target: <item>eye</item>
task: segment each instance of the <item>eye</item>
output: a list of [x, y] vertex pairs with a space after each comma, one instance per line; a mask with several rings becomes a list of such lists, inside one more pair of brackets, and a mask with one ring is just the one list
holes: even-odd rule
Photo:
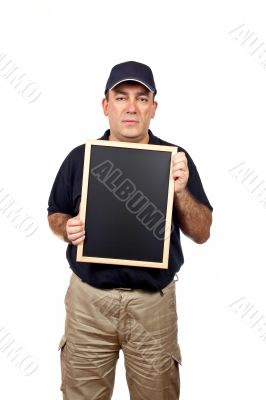
[[117, 101], [121, 101], [125, 100], [125, 97], [121, 96], [117, 97], [116, 98]]
[[140, 102], [144, 103], [148, 102], [148, 99], [145, 97], [141, 97], [139, 98]]

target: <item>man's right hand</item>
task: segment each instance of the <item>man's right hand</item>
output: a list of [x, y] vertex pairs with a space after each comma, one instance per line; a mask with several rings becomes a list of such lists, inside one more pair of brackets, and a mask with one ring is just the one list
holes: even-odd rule
[[68, 219], [66, 225], [66, 232], [68, 240], [74, 245], [78, 245], [84, 241], [85, 237], [85, 228], [84, 224], [80, 219], [79, 213], [76, 217]]

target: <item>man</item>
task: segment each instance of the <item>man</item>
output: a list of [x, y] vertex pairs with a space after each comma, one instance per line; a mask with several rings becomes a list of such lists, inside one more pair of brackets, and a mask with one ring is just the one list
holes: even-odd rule
[[[61, 388], [64, 400], [111, 400], [115, 376], [115, 370], [120, 348], [124, 352], [127, 383], [131, 400], [178, 400], [180, 392], [179, 365], [182, 361], [177, 338], [177, 323], [175, 282], [174, 277], [184, 262], [180, 240], [180, 230], [197, 243], [205, 243], [209, 238], [212, 219], [212, 208], [206, 196], [197, 170], [189, 154], [183, 149], [179, 147], [173, 159], [172, 174], [174, 181], [174, 203], [172, 217], [174, 229], [171, 235], [168, 269], [122, 266], [76, 262], [76, 246], [85, 239], [84, 221], [80, 221], [79, 212], [85, 144], [81, 145], [70, 152], [64, 161], [56, 177], [49, 199], [48, 216], [49, 224], [53, 232], [68, 243], [67, 258], [73, 272], [65, 298], [66, 312], [65, 333], [60, 341], [62, 380]], [[155, 115], [157, 107], [155, 96], [157, 91], [151, 69], [146, 65], [132, 61], [113, 66], [105, 90], [105, 97], [102, 102], [104, 115], [108, 118], [110, 127], [99, 140], [106, 140], [175, 146], [155, 136], [149, 129], [150, 121]]]

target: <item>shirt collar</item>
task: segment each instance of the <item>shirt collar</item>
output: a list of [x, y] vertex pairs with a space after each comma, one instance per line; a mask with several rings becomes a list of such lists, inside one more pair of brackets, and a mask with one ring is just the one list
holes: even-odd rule
[[[159, 138], [154, 135], [153, 134], [149, 128], [148, 132], [149, 136], [149, 140], [148, 144], [160, 144]], [[109, 140], [110, 130], [109, 128], [108, 130], [106, 130], [103, 136], [98, 139], [99, 140]]]

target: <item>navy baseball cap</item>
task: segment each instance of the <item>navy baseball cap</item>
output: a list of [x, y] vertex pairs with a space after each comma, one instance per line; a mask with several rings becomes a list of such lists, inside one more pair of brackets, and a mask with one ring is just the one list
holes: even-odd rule
[[112, 89], [117, 85], [123, 82], [128, 81], [135, 81], [143, 85], [148, 88], [148, 90], [156, 94], [157, 92], [152, 71], [150, 67], [144, 64], [134, 61], [128, 61], [116, 65], [111, 69], [110, 75], [106, 84], [105, 90], [105, 94]]

